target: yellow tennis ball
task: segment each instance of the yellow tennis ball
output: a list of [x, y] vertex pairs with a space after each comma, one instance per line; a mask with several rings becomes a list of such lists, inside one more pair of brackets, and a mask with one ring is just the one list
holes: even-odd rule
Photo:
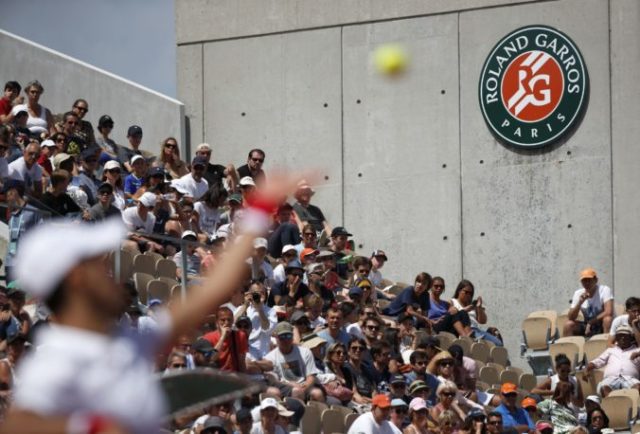
[[386, 44], [378, 47], [374, 53], [374, 63], [379, 72], [386, 75], [396, 75], [401, 73], [406, 69], [408, 62], [408, 57], [406, 52], [401, 45], [393, 44]]

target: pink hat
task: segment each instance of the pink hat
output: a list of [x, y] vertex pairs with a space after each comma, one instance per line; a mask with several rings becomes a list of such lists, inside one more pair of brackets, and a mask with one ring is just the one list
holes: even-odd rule
[[417, 411], [428, 408], [426, 402], [423, 398], [422, 398], [417, 397], [412, 399], [409, 405], [410, 410], [413, 411]]

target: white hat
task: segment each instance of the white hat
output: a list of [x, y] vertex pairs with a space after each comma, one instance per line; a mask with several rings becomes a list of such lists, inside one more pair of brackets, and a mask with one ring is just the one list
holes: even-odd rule
[[140, 160], [144, 160], [144, 157], [140, 155], [135, 155], [131, 158], [130, 163], [130, 164], [134, 164], [136, 161]]
[[56, 145], [54, 141], [49, 139], [42, 141], [41, 145], [41, 148], [46, 147], [56, 147]]
[[170, 183], [170, 187], [173, 188], [179, 193], [188, 197], [190, 197], [190, 192], [180, 181], [180, 179], [172, 179]]
[[106, 162], [104, 166], [104, 170], [121, 169], [120, 163], [116, 160], [110, 160]]
[[296, 250], [295, 246], [288, 244], [290, 245], [286, 245], [282, 248], [282, 252], [281, 252], [283, 255], [288, 252], [292, 250]]
[[271, 397], [266, 397], [261, 401], [260, 408], [262, 410], [269, 408], [274, 408], [278, 409], [278, 403], [276, 399]]
[[252, 177], [248, 176], [244, 176], [246, 177], [241, 178], [239, 184], [242, 187], [250, 186], [254, 186], [255, 188], [255, 183]]
[[590, 395], [585, 398], [587, 401], [591, 401], [600, 405], [601, 403], [600, 397], [596, 395]]
[[156, 194], [149, 192], [145, 192], [138, 200], [140, 203], [146, 207], [151, 207], [155, 206], [157, 198]]
[[81, 261], [118, 248], [127, 231], [120, 218], [93, 224], [86, 224], [51, 222], [40, 225], [29, 231], [21, 238], [16, 261], [15, 272], [22, 289], [31, 295], [40, 298], [46, 298], [59, 284], [70, 270]]
[[253, 247], [256, 249], [261, 248], [265, 248], [265, 250], [268, 246], [268, 241], [264, 238], [261, 237], [254, 239]]
[[28, 110], [27, 105], [23, 104], [17, 104], [12, 108], [11, 112], [14, 117], [18, 115], [17, 114], [21, 112], [25, 112], [28, 113]]
[[229, 237], [231, 233], [231, 229], [230, 224], [224, 224], [226, 225], [222, 225], [217, 229], [216, 234], [216, 238], [229, 238]]
[[202, 143], [197, 146], [196, 151], [211, 151], [211, 149], [212, 149], [210, 145], [206, 143]]
[[287, 417], [291, 417], [296, 413], [294, 412], [289, 410], [284, 406], [280, 404], [278, 404], [277, 409], [278, 409], [278, 413], [280, 416]]
[[181, 238], [184, 239], [190, 236], [197, 239], [197, 235], [194, 231], [190, 230], [187, 230], [183, 232]]

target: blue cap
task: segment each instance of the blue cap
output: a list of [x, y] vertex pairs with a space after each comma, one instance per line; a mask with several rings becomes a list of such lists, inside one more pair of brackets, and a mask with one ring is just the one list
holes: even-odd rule
[[196, 156], [192, 161], [192, 166], [193, 166], [199, 165], [207, 167], [206, 166], [208, 163], [206, 158], [202, 156]]
[[348, 295], [351, 296], [363, 295], [363, 291], [362, 288], [356, 286], [349, 289]]
[[397, 398], [396, 398], [391, 401], [391, 407], [400, 407], [405, 406], [403, 407], [408, 407], [408, 405], [404, 400]]
[[152, 306], [163, 304], [163, 301], [159, 299], [156, 298], [149, 300], [148, 305], [150, 307], [154, 307]]

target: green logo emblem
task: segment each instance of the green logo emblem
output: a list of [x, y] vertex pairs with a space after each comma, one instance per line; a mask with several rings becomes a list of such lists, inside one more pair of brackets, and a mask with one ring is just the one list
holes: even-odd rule
[[505, 36], [493, 49], [484, 64], [479, 82], [479, 100], [484, 119], [495, 136], [505, 143], [522, 148], [537, 148], [557, 142], [570, 133], [580, 120], [588, 99], [588, 74], [581, 54], [573, 42], [566, 35], [551, 27], [536, 25], [521, 28]]

